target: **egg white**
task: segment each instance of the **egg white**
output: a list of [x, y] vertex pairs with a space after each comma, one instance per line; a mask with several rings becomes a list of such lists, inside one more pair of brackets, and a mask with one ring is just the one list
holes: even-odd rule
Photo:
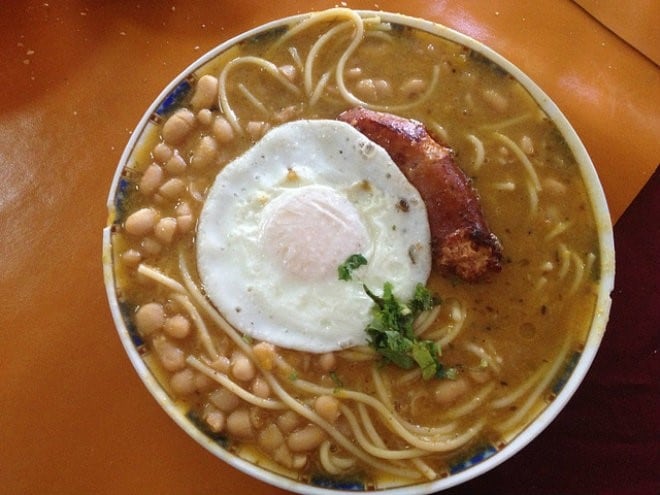
[[[409, 300], [417, 283], [425, 283], [431, 270], [430, 235], [425, 206], [418, 192], [407, 180], [384, 150], [346, 123], [330, 120], [300, 120], [275, 127], [245, 153], [223, 168], [210, 189], [200, 216], [196, 241], [198, 270], [208, 297], [229, 322], [247, 335], [286, 348], [315, 352], [328, 352], [366, 343], [365, 328], [369, 321], [373, 301], [364, 292], [363, 283], [376, 293], [380, 293], [385, 282], [392, 282], [396, 296]], [[338, 280], [337, 268], [350, 254], [361, 253], [369, 262], [355, 271], [351, 281]]]

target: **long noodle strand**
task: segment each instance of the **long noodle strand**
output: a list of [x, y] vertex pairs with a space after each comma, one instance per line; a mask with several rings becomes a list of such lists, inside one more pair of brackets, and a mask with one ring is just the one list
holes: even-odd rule
[[431, 326], [438, 316], [441, 310], [441, 306], [437, 305], [432, 309], [424, 312], [420, 314], [413, 324], [413, 329], [416, 336], [422, 335]]
[[401, 424], [405, 428], [412, 433], [415, 434], [427, 437], [435, 437], [450, 434], [454, 429], [454, 424], [448, 424], [440, 426], [425, 426], [413, 424], [403, 419], [396, 413], [390, 400], [388, 392], [385, 388], [385, 385], [381, 375], [375, 367], [372, 367], [372, 378], [376, 389], [376, 393], [380, 401], [389, 408], [394, 416]]
[[569, 221], [564, 222], [560, 220], [555, 226], [544, 238], [544, 242], [548, 242], [561, 234], [567, 230], [571, 226], [571, 222]]
[[547, 370], [548, 366], [541, 367], [521, 385], [511, 392], [504, 396], [491, 401], [491, 407], [495, 409], [501, 409], [510, 406], [514, 403], [536, 384]]
[[143, 263], [138, 266], [137, 271], [138, 273], [145, 276], [177, 293], [186, 293], [186, 289], [178, 282], [172, 278], [165, 275], [158, 270]]
[[[452, 342], [461, 331], [467, 318], [467, 312], [459, 300], [452, 299], [452, 308], [450, 313], [453, 323], [442, 328], [441, 331], [445, 334], [436, 341], [436, 345], [442, 349], [446, 347], [451, 342]], [[428, 337], [436, 340], [436, 332], [434, 332]]]
[[535, 190], [540, 192], [541, 188], [541, 184], [535, 169], [532, 163], [526, 155], [514, 141], [507, 136], [495, 131], [494, 135], [497, 139], [507, 146], [514, 154], [522, 164], [530, 179]]
[[420, 449], [404, 449], [396, 450], [389, 448], [378, 447], [368, 440], [361, 429], [356, 417], [347, 406], [341, 404], [340, 409], [343, 415], [348, 421], [355, 438], [358, 443], [365, 451], [374, 456], [382, 459], [395, 460], [410, 459], [428, 453]]
[[243, 83], [239, 83], [237, 86], [239, 90], [248, 101], [261, 113], [266, 116], [270, 113], [263, 102], [256, 97]]
[[494, 357], [489, 353], [482, 347], [472, 342], [467, 342], [464, 346], [466, 350], [467, 350], [478, 357], [482, 360], [485, 361], [489, 368], [498, 373], [501, 371], [501, 366], [496, 357]]
[[453, 408], [447, 416], [448, 418], [453, 419], [459, 418], [473, 411], [484, 404], [486, 398], [491, 394], [496, 384], [493, 382], [485, 386], [475, 393], [473, 397], [472, 397], [462, 405]]
[[364, 425], [365, 431], [369, 437], [372, 443], [378, 447], [385, 448], [386, 444], [378, 433], [372, 420], [368, 413], [367, 409], [363, 403], [357, 403], [357, 407], [361, 422]]
[[194, 301], [201, 307], [212, 320], [233, 342], [240, 349], [249, 357], [253, 358], [253, 352], [252, 348], [242, 337], [217, 311], [200, 292], [192, 278], [187, 268], [184, 257], [183, 252], [180, 252], [179, 259], [179, 265], [184, 281], [185, 285]]
[[218, 81], [218, 99], [220, 108], [232, 127], [237, 133], [242, 134], [243, 130], [239, 123], [236, 115], [229, 102], [227, 91], [227, 78], [230, 71], [239, 65], [250, 64], [255, 65], [270, 75], [284, 87], [294, 94], [299, 95], [301, 90], [283, 75], [275, 64], [265, 59], [254, 56], [243, 56], [232, 60], [222, 69]]
[[[330, 39], [338, 33], [350, 27], [352, 23], [348, 21], [332, 28], [322, 35], [314, 44], [307, 55], [304, 70], [304, 85], [306, 94], [311, 97], [313, 93], [313, 72], [314, 62], [317, 57], [319, 52]], [[320, 89], [317, 87], [316, 92]], [[360, 25], [362, 22], [360, 17], [360, 19]], [[329, 72], [327, 77], [329, 79]]]
[[475, 172], [479, 170], [483, 164], [485, 160], [485, 151], [483, 143], [479, 138], [472, 134], [468, 134], [466, 137], [475, 148], [475, 157], [472, 166]]
[[491, 131], [498, 131], [503, 129], [509, 127], [519, 124], [533, 117], [529, 113], [513, 117], [509, 119], [493, 123], [480, 126], [480, 129]]
[[560, 264], [558, 275], [560, 280], [564, 278], [567, 274], [570, 267], [571, 257], [571, 251], [567, 248], [565, 244], [561, 243], [558, 248], [558, 252]]
[[530, 204], [529, 210], [528, 214], [530, 219], [532, 219], [537, 215], [538, 209], [539, 198], [538, 197], [538, 188], [535, 187], [532, 180], [528, 180], [526, 183]]
[[573, 263], [575, 267], [575, 271], [573, 280], [568, 290], [568, 295], [574, 294], [578, 289], [582, 282], [584, 276], [585, 270], [585, 263], [577, 254], [573, 252], [572, 255]]
[[[341, 18], [347, 18], [355, 21], [356, 17], [360, 17], [359, 22], [363, 22], [362, 18], [353, 10], [346, 8], [337, 7], [320, 12], [312, 14], [306, 19], [287, 30], [272, 46], [268, 52], [270, 54], [278, 49], [277, 48], [290, 39], [303, 31], [314, 25], [329, 21], [335, 21]], [[380, 23], [380, 18], [376, 16], [369, 19], [376, 23]]]
[[569, 339], [564, 344], [557, 357], [549, 369], [547, 373], [530, 394], [524, 404], [519, 408], [515, 414], [497, 426], [500, 431], [509, 431], [525, 417], [551, 382], [556, 376], [559, 369], [566, 357], [569, 346]]
[[282, 410], [287, 409], [286, 405], [280, 401], [276, 401], [259, 397], [249, 392], [229, 378], [226, 374], [220, 372], [203, 363], [198, 359], [193, 356], [188, 356], [186, 361], [189, 365], [221, 385], [248, 403], [261, 408], [271, 410]]
[[331, 474], [338, 474], [351, 468], [355, 465], [355, 460], [352, 458], [344, 458], [333, 454], [331, 450], [331, 443], [329, 440], [325, 440], [321, 445], [319, 449], [319, 458], [325, 470]]
[[172, 295], [172, 299], [178, 302], [188, 313], [197, 329], [201, 343], [210, 359], [215, 360], [219, 355], [210, 336], [207, 326], [196, 308], [191, 302], [188, 296], [178, 293]]

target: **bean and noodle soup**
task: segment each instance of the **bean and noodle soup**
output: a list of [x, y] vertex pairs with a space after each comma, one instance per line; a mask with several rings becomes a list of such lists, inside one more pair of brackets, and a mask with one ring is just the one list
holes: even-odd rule
[[[113, 212], [112, 255], [117, 298], [145, 363], [173, 400], [202, 431], [239, 456], [295, 479], [362, 479], [371, 488], [406, 485], [444, 477], [476, 452], [494, 452], [512, 440], [554, 397], [565, 373], [582, 350], [594, 313], [599, 286], [599, 240], [593, 210], [575, 158], [558, 129], [521, 84], [495, 64], [469, 48], [422, 31], [342, 8], [312, 15], [234, 45], [198, 69], [185, 83], [190, 87], [170, 110], [155, 114], [149, 132], [143, 136], [122, 173], [122, 207]], [[416, 318], [415, 336], [434, 342], [444, 366], [453, 372], [441, 378], [423, 379], [420, 368], [403, 369], [386, 362], [366, 344], [322, 353], [298, 351], [253, 338], [231, 325], [208, 298], [196, 262], [197, 227], [206, 197], [219, 172], [280, 125], [303, 119], [336, 119], [340, 113], [355, 105], [421, 121], [436, 140], [452, 149], [456, 163], [470, 178], [479, 195], [484, 215], [503, 246], [503, 270], [476, 284], [432, 272], [425, 284], [441, 303]]]

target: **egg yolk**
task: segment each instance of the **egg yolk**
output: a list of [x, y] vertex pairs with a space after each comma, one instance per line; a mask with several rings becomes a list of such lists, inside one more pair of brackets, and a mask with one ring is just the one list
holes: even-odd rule
[[260, 242], [262, 252], [267, 259], [286, 273], [296, 278], [304, 280], [319, 280], [337, 276], [337, 267], [352, 254], [365, 252], [369, 241], [368, 233], [356, 209], [348, 199], [329, 187], [315, 185], [311, 185], [284, 191], [265, 206], [260, 227]]

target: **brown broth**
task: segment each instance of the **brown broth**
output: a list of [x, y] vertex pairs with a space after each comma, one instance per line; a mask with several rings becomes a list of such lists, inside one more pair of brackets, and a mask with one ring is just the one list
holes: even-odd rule
[[[469, 284], [432, 273], [427, 285], [444, 300], [438, 317], [427, 333], [441, 339], [458, 323], [452, 319], [452, 311], [466, 313], [460, 333], [442, 349], [442, 362], [457, 369], [465, 389], [445, 402], [436, 397], [440, 380], [425, 381], [405, 370], [377, 364], [377, 360], [355, 361], [338, 351], [332, 373], [321, 369], [319, 356], [281, 349], [279, 353], [296, 372], [275, 371], [283, 387], [309, 405], [314, 394], [302, 394], [292, 385], [301, 379], [335, 390], [357, 390], [375, 397], [379, 393], [373, 379], [374, 367], [390, 390], [393, 409], [412, 424], [423, 426], [451, 425], [451, 437], [479, 424], [482, 432], [454, 451], [424, 456], [424, 461], [440, 476], [479, 445], [507, 443], [552, 396], [552, 382], [545, 385], [538, 399], [514, 425], [507, 422], [521, 409], [547, 369], [557, 362], [561, 371], [584, 343], [594, 308], [597, 286], [597, 236], [592, 210], [575, 160], [559, 131], [520, 84], [494, 64], [466, 48], [423, 32], [391, 25], [389, 29], [373, 29], [346, 64], [347, 88], [354, 92], [367, 79], [388, 81], [390, 95], [377, 96], [374, 105], [403, 105], [415, 101], [420, 91], [409, 97], [400, 89], [417, 78], [428, 86], [434, 66], [438, 70], [438, 83], [429, 99], [393, 113], [423, 121], [438, 139], [453, 149], [458, 165], [471, 177], [479, 193], [487, 222], [503, 244], [506, 261], [502, 272], [479, 284]], [[332, 79], [315, 106], [289, 91], [265, 71], [248, 65], [237, 67], [227, 78], [228, 95], [241, 126], [252, 120], [276, 127], [282, 119], [331, 118], [353, 105], [343, 99]], [[195, 276], [195, 232], [177, 233], [171, 243], [158, 242], [159, 252], [150, 255], [143, 239], [116, 229], [112, 239], [120, 299], [132, 313], [146, 303], [160, 302], [168, 315], [185, 312], [172, 300], [171, 291], [139, 275], [134, 264], [122, 262], [122, 254], [131, 249], [141, 253], [141, 261], [180, 282], [178, 254], [182, 251]], [[143, 171], [154, 161], [153, 148], [161, 140], [159, 124], [134, 152], [125, 177], [136, 186], [128, 193], [116, 225], [140, 208], [153, 205], [164, 216], [177, 217], [176, 207], [186, 201], [195, 219], [201, 211], [203, 196], [221, 168], [252, 145], [259, 136], [236, 136], [230, 143], [221, 145], [213, 164], [201, 170], [189, 166], [181, 176], [188, 188], [174, 199], [142, 194], [138, 184]], [[295, 65], [289, 48], [294, 46], [303, 62], [315, 40], [337, 23], [322, 23], [297, 34], [277, 47], [282, 31], [242, 42], [196, 72], [197, 79], [206, 73], [216, 76], [232, 59], [249, 56], [263, 57], [278, 66]], [[230, 448], [303, 480], [324, 471], [317, 449], [304, 453], [305, 461], [298, 467], [296, 459], [264, 461], [258, 445], [259, 432], [283, 413], [251, 407], [254, 433], [250, 439], [229, 439]], [[190, 393], [176, 394], [169, 383], [174, 372], [164, 369], [151, 345], [155, 334], [144, 335], [147, 363], [166, 389], [210, 431], [214, 425], [205, 424], [205, 415], [216, 406], [209, 405], [209, 394], [220, 385], [195, 373], [198, 383]], [[335, 65], [350, 43], [346, 35], [329, 39], [314, 66], [313, 81]], [[194, 129], [176, 149], [189, 165], [201, 137], [212, 135], [211, 128], [197, 121]], [[410, 448], [372, 413], [374, 427], [389, 449]], [[183, 340], [166, 337], [187, 355], [204, 355], [196, 330]], [[393, 477], [358, 461], [339, 476], [361, 473], [375, 482]], [[230, 357], [236, 346], [205, 317], [216, 347]], [[521, 387], [537, 373], [538, 377], [527, 393], [499, 408], [492, 404]], [[240, 81], [270, 112], [264, 116], [238, 87]], [[509, 143], [515, 143], [534, 167], [534, 178]], [[344, 415], [340, 415], [336, 427], [353, 438]], [[476, 163], [479, 153], [474, 137], [483, 144], [483, 163]], [[332, 444], [340, 457], [350, 457], [345, 450]], [[216, 103], [209, 109], [214, 118], [221, 113]], [[294, 83], [302, 88], [302, 75], [298, 69]], [[479, 404], [467, 412], [476, 397]], [[403, 485], [418, 480], [395, 481]]]

